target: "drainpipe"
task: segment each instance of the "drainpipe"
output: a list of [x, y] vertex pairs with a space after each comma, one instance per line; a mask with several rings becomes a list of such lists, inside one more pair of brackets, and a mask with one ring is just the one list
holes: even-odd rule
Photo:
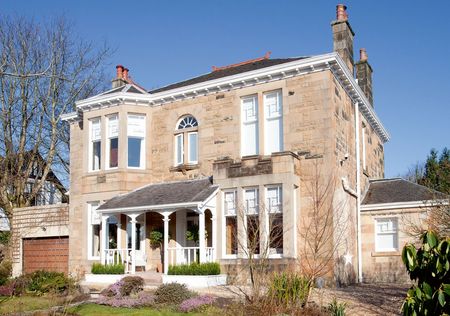
[[357, 218], [357, 246], [358, 268], [358, 279], [359, 283], [362, 283], [362, 257], [361, 234], [361, 228], [360, 205], [360, 156], [359, 131], [359, 104], [355, 102], [355, 137], [356, 159], [356, 196]]

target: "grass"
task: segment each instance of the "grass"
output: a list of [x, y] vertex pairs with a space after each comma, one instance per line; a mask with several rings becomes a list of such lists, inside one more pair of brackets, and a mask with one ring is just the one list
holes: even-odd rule
[[90, 303], [84, 304], [68, 309], [66, 312], [82, 316], [93, 315], [97, 316], [116, 315], [139, 316], [143, 315], [156, 316], [171, 316], [192, 315], [190, 316], [199, 315], [205, 315], [198, 313], [184, 313], [176, 312], [166, 309], [161, 310], [157, 310], [153, 308], [148, 307], [144, 308], [122, 308], [106, 306]]
[[63, 304], [63, 299], [61, 298], [49, 297], [51, 296], [45, 297], [23, 296], [21, 297], [0, 297], [0, 315], [18, 313], [27, 312], [25, 311], [43, 310], [51, 308], [51, 307]]

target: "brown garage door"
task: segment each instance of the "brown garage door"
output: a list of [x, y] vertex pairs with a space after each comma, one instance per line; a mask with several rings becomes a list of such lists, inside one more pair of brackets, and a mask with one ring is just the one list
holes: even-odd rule
[[68, 257], [69, 241], [68, 237], [49, 237], [47, 238], [43, 238], [23, 239], [23, 273], [29, 273], [38, 270], [43, 270], [63, 272], [67, 274], [68, 272]]

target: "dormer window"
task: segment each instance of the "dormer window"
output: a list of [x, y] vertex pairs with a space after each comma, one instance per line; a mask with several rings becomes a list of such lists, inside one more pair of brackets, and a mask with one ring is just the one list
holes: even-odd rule
[[[175, 165], [192, 164], [198, 164], [198, 123], [196, 119], [192, 115], [188, 115], [181, 118], [176, 125], [176, 129], [174, 137], [175, 151]], [[187, 146], [187, 152], [185, 149]]]
[[100, 170], [101, 166], [101, 118], [99, 117], [90, 120], [90, 143], [89, 158], [90, 156], [89, 162], [90, 170], [95, 171]]

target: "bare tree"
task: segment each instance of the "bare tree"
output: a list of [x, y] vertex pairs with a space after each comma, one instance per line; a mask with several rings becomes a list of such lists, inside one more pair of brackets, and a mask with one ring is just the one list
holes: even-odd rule
[[102, 65], [111, 52], [106, 46], [96, 48], [93, 44], [77, 38], [64, 18], [58, 18], [47, 24], [39, 23], [19, 17], [2, 17], [0, 24], [0, 180], [0, 206], [10, 219], [14, 208], [29, 206], [39, 193], [45, 183], [55, 170], [67, 175], [68, 171], [69, 127], [61, 122], [61, 114], [75, 110], [75, 101], [92, 95], [104, 88], [101, 84], [104, 80]]
[[303, 205], [302, 219], [299, 225], [298, 231], [301, 238], [299, 257], [299, 265], [302, 273], [313, 283], [318, 277], [331, 276], [335, 273], [341, 278], [339, 265], [342, 261], [342, 256], [347, 255], [353, 246], [348, 240], [352, 227], [352, 218], [349, 207], [349, 198], [346, 194], [338, 195], [339, 190], [337, 190], [338, 181], [335, 174], [325, 176], [321, 172], [321, 168], [319, 163], [315, 161], [310, 169], [311, 174], [307, 177], [304, 177], [304, 183], [305, 195], [308, 197], [309, 203]]

